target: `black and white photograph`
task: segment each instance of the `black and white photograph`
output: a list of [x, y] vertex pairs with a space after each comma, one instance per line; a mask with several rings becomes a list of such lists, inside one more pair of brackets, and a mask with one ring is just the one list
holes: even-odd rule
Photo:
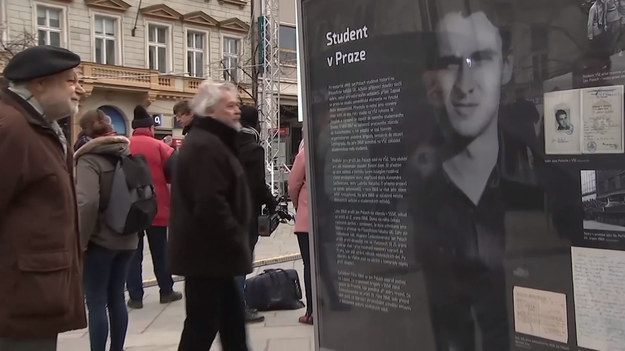
[[566, 106], [562, 106], [562, 108], [557, 109], [554, 114], [558, 132], [570, 135], [574, 132], [574, 126], [571, 122], [569, 117], [570, 113], [570, 109]]
[[580, 90], [578, 89], [549, 92], [544, 94], [544, 109], [545, 121], [544, 125], [545, 133], [545, 150], [547, 154], [582, 154], [580, 134], [582, 132], [580, 127], [581, 117], [580, 109], [581, 105]]
[[625, 170], [581, 170], [581, 185], [582, 203], [584, 211], [583, 227], [585, 240], [599, 244], [617, 244], [621, 242], [625, 242], [622, 237], [625, 236]]
[[588, 39], [591, 43], [593, 48], [599, 50], [621, 51], [623, 48], [618, 46], [623, 33], [623, 26], [625, 23], [625, 2], [622, 0], [595, 0], [593, 1], [587, 1], [586, 6], [589, 6], [588, 11]]

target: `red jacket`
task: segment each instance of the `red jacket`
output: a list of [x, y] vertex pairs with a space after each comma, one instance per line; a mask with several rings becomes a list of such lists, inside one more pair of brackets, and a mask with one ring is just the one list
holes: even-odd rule
[[152, 133], [149, 128], [138, 128], [134, 130], [133, 134], [130, 138], [130, 150], [131, 154], [144, 154], [146, 158], [153, 178], [154, 186], [158, 204], [158, 210], [152, 224], [154, 226], [167, 226], [169, 218], [170, 199], [170, 195], [164, 172], [165, 165], [174, 150], [163, 142], [154, 138]]

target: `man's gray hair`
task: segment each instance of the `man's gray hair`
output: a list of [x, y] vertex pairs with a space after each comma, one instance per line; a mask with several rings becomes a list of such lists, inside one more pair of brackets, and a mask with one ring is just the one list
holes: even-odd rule
[[238, 90], [232, 83], [217, 83], [210, 79], [206, 79], [198, 87], [198, 94], [190, 101], [190, 107], [195, 115], [201, 117], [207, 115], [207, 110], [217, 105], [223, 92], [229, 92], [238, 97]]

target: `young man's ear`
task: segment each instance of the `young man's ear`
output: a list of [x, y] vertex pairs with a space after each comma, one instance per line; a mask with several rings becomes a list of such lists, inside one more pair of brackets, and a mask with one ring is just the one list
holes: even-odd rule
[[501, 81], [501, 85], [504, 85], [510, 82], [512, 78], [514, 63], [514, 55], [510, 54], [503, 57], [503, 64]]

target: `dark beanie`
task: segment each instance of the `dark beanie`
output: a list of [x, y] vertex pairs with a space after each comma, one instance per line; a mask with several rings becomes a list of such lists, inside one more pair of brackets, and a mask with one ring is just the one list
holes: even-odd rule
[[134, 110], [134, 117], [132, 123], [132, 129], [143, 128], [148, 128], [154, 125], [153, 118], [142, 105], [137, 105]]
[[253, 128], [257, 127], [259, 121], [258, 110], [255, 106], [249, 105], [243, 105], [240, 107], [241, 115], [240, 117], [241, 123], [244, 127], [253, 127]]
[[37, 78], [49, 76], [77, 67], [81, 61], [80, 57], [76, 54], [66, 49], [50, 46], [35, 46], [20, 52], [13, 56], [6, 66], [3, 72], [3, 76], [10, 81], [18, 82], [27, 81]]

